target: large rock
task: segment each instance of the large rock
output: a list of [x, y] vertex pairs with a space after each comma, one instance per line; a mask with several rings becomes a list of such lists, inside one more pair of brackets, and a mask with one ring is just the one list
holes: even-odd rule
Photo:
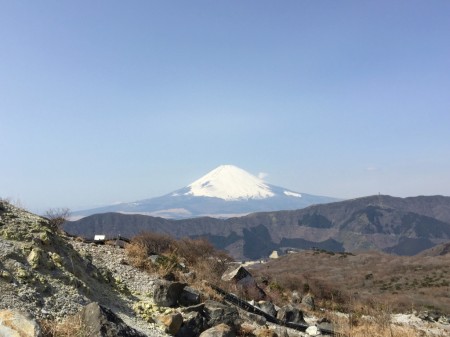
[[82, 336], [89, 337], [146, 337], [146, 335], [128, 326], [110, 310], [96, 303], [90, 303], [81, 310], [75, 317], [79, 318], [85, 330], [85, 334]]
[[291, 302], [294, 304], [299, 304], [301, 301], [301, 297], [298, 292], [299, 291], [293, 291], [291, 297]]
[[321, 335], [321, 333], [320, 329], [316, 326], [309, 326], [306, 330], [305, 332], [310, 336], [317, 336]]
[[184, 287], [180, 295], [179, 302], [180, 305], [185, 306], [189, 306], [196, 305], [200, 303], [200, 293], [198, 292], [194, 289], [190, 287]]
[[35, 320], [28, 314], [17, 311], [5, 310], [0, 310], [0, 337], [41, 337], [41, 330], [39, 326]]
[[262, 311], [273, 317], [276, 317], [277, 313], [277, 312], [273, 303], [269, 301], [259, 301], [257, 305]]
[[165, 327], [165, 331], [169, 334], [174, 335], [178, 332], [183, 322], [183, 318], [181, 314], [179, 313], [173, 313], [171, 314], [163, 315], [159, 316], [157, 320]]
[[249, 297], [259, 300], [266, 298], [266, 294], [257, 284], [255, 280], [248, 270], [241, 266], [235, 267], [237, 266], [231, 266], [222, 276], [222, 280], [232, 282], [245, 293], [249, 295]]
[[225, 272], [222, 276], [222, 280], [227, 281], [231, 281], [238, 282], [247, 278], [252, 277], [251, 273], [246, 269], [242, 266], [231, 266]]
[[222, 323], [207, 330], [206, 330], [200, 334], [200, 337], [236, 337], [236, 335], [234, 331], [227, 325], [223, 323]]
[[315, 303], [313, 295], [309, 293], [307, 293], [307, 294], [303, 296], [301, 303], [306, 309], [311, 310], [315, 310]]
[[155, 287], [153, 297], [154, 302], [158, 305], [161, 306], [169, 307], [173, 306], [178, 305], [179, 300], [182, 292], [186, 285], [185, 283], [167, 281], [163, 280], [159, 280]]
[[239, 315], [237, 310], [235, 307], [229, 306], [212, 300], [208, 300], [204, 302], [204, 315], [207, 320], [207, 326], [211, 327], [219, 324], [224, 323], [234, 328], [239, 322]]
[[323, 318], [317, 321], [317, 327], [322, 331], [334, 331], [335, 328], [333, 324], [330, 320], [326, 318]]
[[245, 321], [249, 322], [253, 322], [251, 323], [254, 324], [261, 326], [265, 326], [267, 322], [267, 319], [264, 317], [260, 315], [244, 311], [240, 311], [239, 314], [240, 318]]
[[206, 320], [203, 315], [199, 312], [193, 310], [185, 313], [183, 323], [176, 335], [178, 337], [197, 337], [205, 330], [206, 326]]
[[280, 321], [285, 322], [289, 322], [301, 324], [301, 323], [305, 323], [303, 317], [303, 312], [291, 305], [286, 305], [278, 310], [277, 317]]

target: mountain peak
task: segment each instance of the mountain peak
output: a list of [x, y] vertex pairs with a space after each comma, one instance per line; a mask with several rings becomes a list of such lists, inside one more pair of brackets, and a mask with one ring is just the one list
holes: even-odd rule
[[337, 201], [333, 198], [298, 193], [288, 189], [270, 184], [240, 168], [233, 165], [221, 165], [189, 185], [162, 196], [154, 198], [141, 200], [129, 203], [125, 203], [72, 213], [72, 217], [89, 215], [97, 213], [116, 212], [150, 215], [167, 218], [183, 218], [203, 216], [228, 217], [241, 215], [259, 211], [289, 210], [303, 208], [315, 204]]
[[186, 194], [187, 195], [210, 197], [214, 197], [226, 200], [259, 199], [263, 199], [274, 196], [274, 194], [266, 183], [261, 179], [234, 165], [221, 165], [208, 173], [188, 186], [189, 190]]

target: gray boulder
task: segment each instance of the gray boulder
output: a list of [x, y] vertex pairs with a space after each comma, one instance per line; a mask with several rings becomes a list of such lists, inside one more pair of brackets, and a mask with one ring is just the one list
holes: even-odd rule
[[82, 309], [76, 316], [81, 321], [84, 328], [83, 336], [90, 337], [146, 337], [146, 335], [132, 328], [126, 324], [110, 310], [94, 302], [89, 304]]
[[242, 266], [236, 266], [231, 265], [228, 269], [222, 276], [222, 280], [233, 283], [242, 291], [250, 295], [249, 297], [259, 300], [266, 298], [266, 294], [258, 285], [256, 281], [253, 277], [249, 271]]
[[179, 301], [182, 292], [186, 285], [185, 283], [167, 281], [165, 280], [159, 280], [155, 286], [153, 297], [154, 301], [158, 306], [162, 306], [169, 307], [177, 305]]
[[185, 287], [181, 293], [180, 296], [179, 300], [179, 304], [183, 306], [189, 306], [196, 305], [200, 303], [200, 293], [194, 289], [190, 287]]
[[297, 291], [293, 291], [291, 297], [291, 299], [292, 303], [297, 304], [299, 304], [301, 302], [301, 298], [298, 292]]
[[335, 327], [334, 326], [329, 319], [325, 318], [321, 318], [317, 323], [317, 326], [320, 330], [325, 331], [334, 331]]
[[229, 306], [212, 300], [208, 300], [204, 302], [204, 315], [207, 321], [206, 322], [208, 327], [212, 327], [219, 324], [224, 323], [232, 327], [238, 326], [239, 322], [239, 315], [237, 310], [235, 307]]
[[305, 323], [304, 319], [303, 318], [303, 312], [291, 305], [286, 305], [279, 309], [277, 315], [277, 319], [278, 319], [283, 322], [289, 322], [301, 324], [299, 323]]
[[206, 320], [200, 312], [196, 311], [191, 311], [184, 314], [183, 324], [181, 326], [176, 335], [176, 337], [198, 337], [206, 328]]
[[239, 314], [240, 318], [245, 322], [252, 322], [252, 324], [255, 324], [259, 326], [263, 326], [266, 325], [267, 321], [268, 320], [264, 317], [257, 314], [252, 313], [244, 311], [240, 311]]
[[301, 303], [306, 309], [311, 310], [315, 310], [315, 303], [313, 295], [309, 293], [307, 293], [307, 294], [303, 296]]
[[227, 281], [231, 281], [238, 282], [252, 277], [251, 273], [246, 269], [242, 266], [230, 266], [225, 272], [222, 276], [222, 280]]
[[259, 301], [257, 305], [262, 311], [276, 318], [277, 312], [273, 303], [269, 301]]

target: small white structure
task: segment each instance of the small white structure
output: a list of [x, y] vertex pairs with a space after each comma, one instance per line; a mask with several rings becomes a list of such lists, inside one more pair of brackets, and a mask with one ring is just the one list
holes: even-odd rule
[[279, 255], [277, 250], [274, 250], [269, 256], [269, 258], [274, 259], [280, 258], [279, 257]]
[[98, 241], [105, 240], [105, 237], [107, 236], [103, 235], [94, 235], [94, 241]]

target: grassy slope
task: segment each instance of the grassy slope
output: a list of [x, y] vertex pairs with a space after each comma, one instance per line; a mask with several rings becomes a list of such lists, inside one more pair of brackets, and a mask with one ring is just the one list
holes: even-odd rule
[[450, 314], [450, 254], [439, 256], [415, 256], [411, 257], [397, 256], [376, 252], [361, 253], [354, 256], [346, 254], [337, 254], [315, 251], [304, 251], [287, 255], [266, 264], [254, 265], [251, 272], [270, 281], [270, 283], [280, 285], [283, 290], [303, 290], [305, 283], [309, 286], [316, 297], [324, 305], [338, 307], [359, 301], [363, 303], [376, 305], [381, 304], [389, 306], [395, 311], [402, 311], [414, 309], [435, 309]]

